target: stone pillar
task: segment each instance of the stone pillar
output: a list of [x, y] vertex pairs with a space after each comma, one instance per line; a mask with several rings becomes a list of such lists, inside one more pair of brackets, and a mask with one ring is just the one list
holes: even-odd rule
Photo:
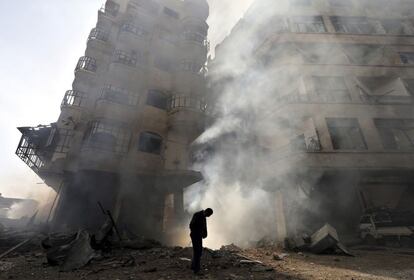
[[284, 241], [284, 240], [287, 236], [287, 232], [285, 215], [284, 206], [284, 199], [283, 195], [281, 191], [277, 191], [276, 193], [275, 191], [275, 208], [276, 228], [276, 237], [277, 241]]

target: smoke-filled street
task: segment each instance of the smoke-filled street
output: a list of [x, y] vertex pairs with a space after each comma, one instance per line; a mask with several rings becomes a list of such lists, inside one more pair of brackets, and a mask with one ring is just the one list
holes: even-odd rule
[[0, 152], [0, 279], [106, 279], [110, 280], [143, 279], [157, 280], [194, 279], [240, 280], [245, 279], [318, 279], [378, 279], [387, 280], [414, 280], [414, 0], [48, 0], [24, 1], [1, 1], [0, 8], [6, 13], [0, 18], [3, 53], [0, 75], [3, 79], [0, 97]]

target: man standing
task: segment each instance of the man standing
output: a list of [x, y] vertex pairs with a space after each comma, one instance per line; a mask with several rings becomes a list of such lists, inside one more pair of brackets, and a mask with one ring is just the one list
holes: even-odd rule
[[195, 273], [199, 273], [200, 269], [200, 261], [202, 254], [203, 245], [201, 240], [207, 238], [207, 228], [206, 217], [210, 217], [213, 213], [213, 211], [210, 207], [206, 209], [201, 211], [194, 214], [190, 223], [190, 228], [191, 232], [190, 234], [192, 242], [193, 250], [193, 258], [191, 268]]

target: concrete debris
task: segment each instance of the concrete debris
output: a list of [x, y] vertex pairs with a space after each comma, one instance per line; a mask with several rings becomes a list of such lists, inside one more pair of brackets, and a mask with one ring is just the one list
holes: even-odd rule
[[65, 236], [62, 235], [58, 237], [57, 236], [48, 238], [42, 242], [43, 249], [46, 249], [46, 255], [48, 263], [53, 266], [60, 266], [61, 271], [70, 271], [78, 269], [84, 266], [90, 262], [97, 254], [91, 246], [91, 238], [89, 233], [81, 229], [75, 236], [71, 235]]
[[241, 248], [233, 244], [229, 244], [229, 245], [222, 246], [220, 249], [220, 251], [235, 252], [241, 252], [242, 250]]
[[344, 254], [348, 256], [353, 256], [351, 252], [340, 242], [339, 237], [335, 228], [328, 224], [327, 224], [317, 231], [310, 237], [306, 234], [300, 236], [296, 236], [289, 238], [285, 239], [285, 249], [297, 252], [309, 251], [315, 254]]
[[6, 262], [0, 261], [0, 272], [6, 272], [10, 270], [14, 267], [14, 264], [11, 262]]
[[285, 259], [285, 258], [289, 256], [289, 254], [283, 253], [281, 254], [274, 254], [273, 257], [274, 260], [281, 261]]
[[182, 261], [189, 262], [191, 262], [191, 259], [187, 258], [178, 258]]

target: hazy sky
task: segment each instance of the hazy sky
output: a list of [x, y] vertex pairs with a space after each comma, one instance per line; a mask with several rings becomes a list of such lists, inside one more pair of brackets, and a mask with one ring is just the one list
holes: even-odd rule
[[[48, 124], [55, 121], [59, 114], [61, 101], [66, 90], [70, 89], [74, 76], [73, 71], [78, 58], [83, 55], [89, 32], [96, 23], [98, 10], [105, 0], [21, 0], [19, 1], [0, 1], [0, 30], [1, 46], [0, 59], [1, 63], [0, 72], [0, 127], [1, 131], [0, 146], [0, 193], [6, 196], [42, 198], [48, 193], [48, 188], [40, 184], [41, 180], [14, 154], [21, 134], [15, 127], [22, 126], [36, 126], [40, 124]], [[209, 0], [211, 8], [210, 27], [210, 38], [213, 45], [223, 39], [247, 8], [253, 0]]]

